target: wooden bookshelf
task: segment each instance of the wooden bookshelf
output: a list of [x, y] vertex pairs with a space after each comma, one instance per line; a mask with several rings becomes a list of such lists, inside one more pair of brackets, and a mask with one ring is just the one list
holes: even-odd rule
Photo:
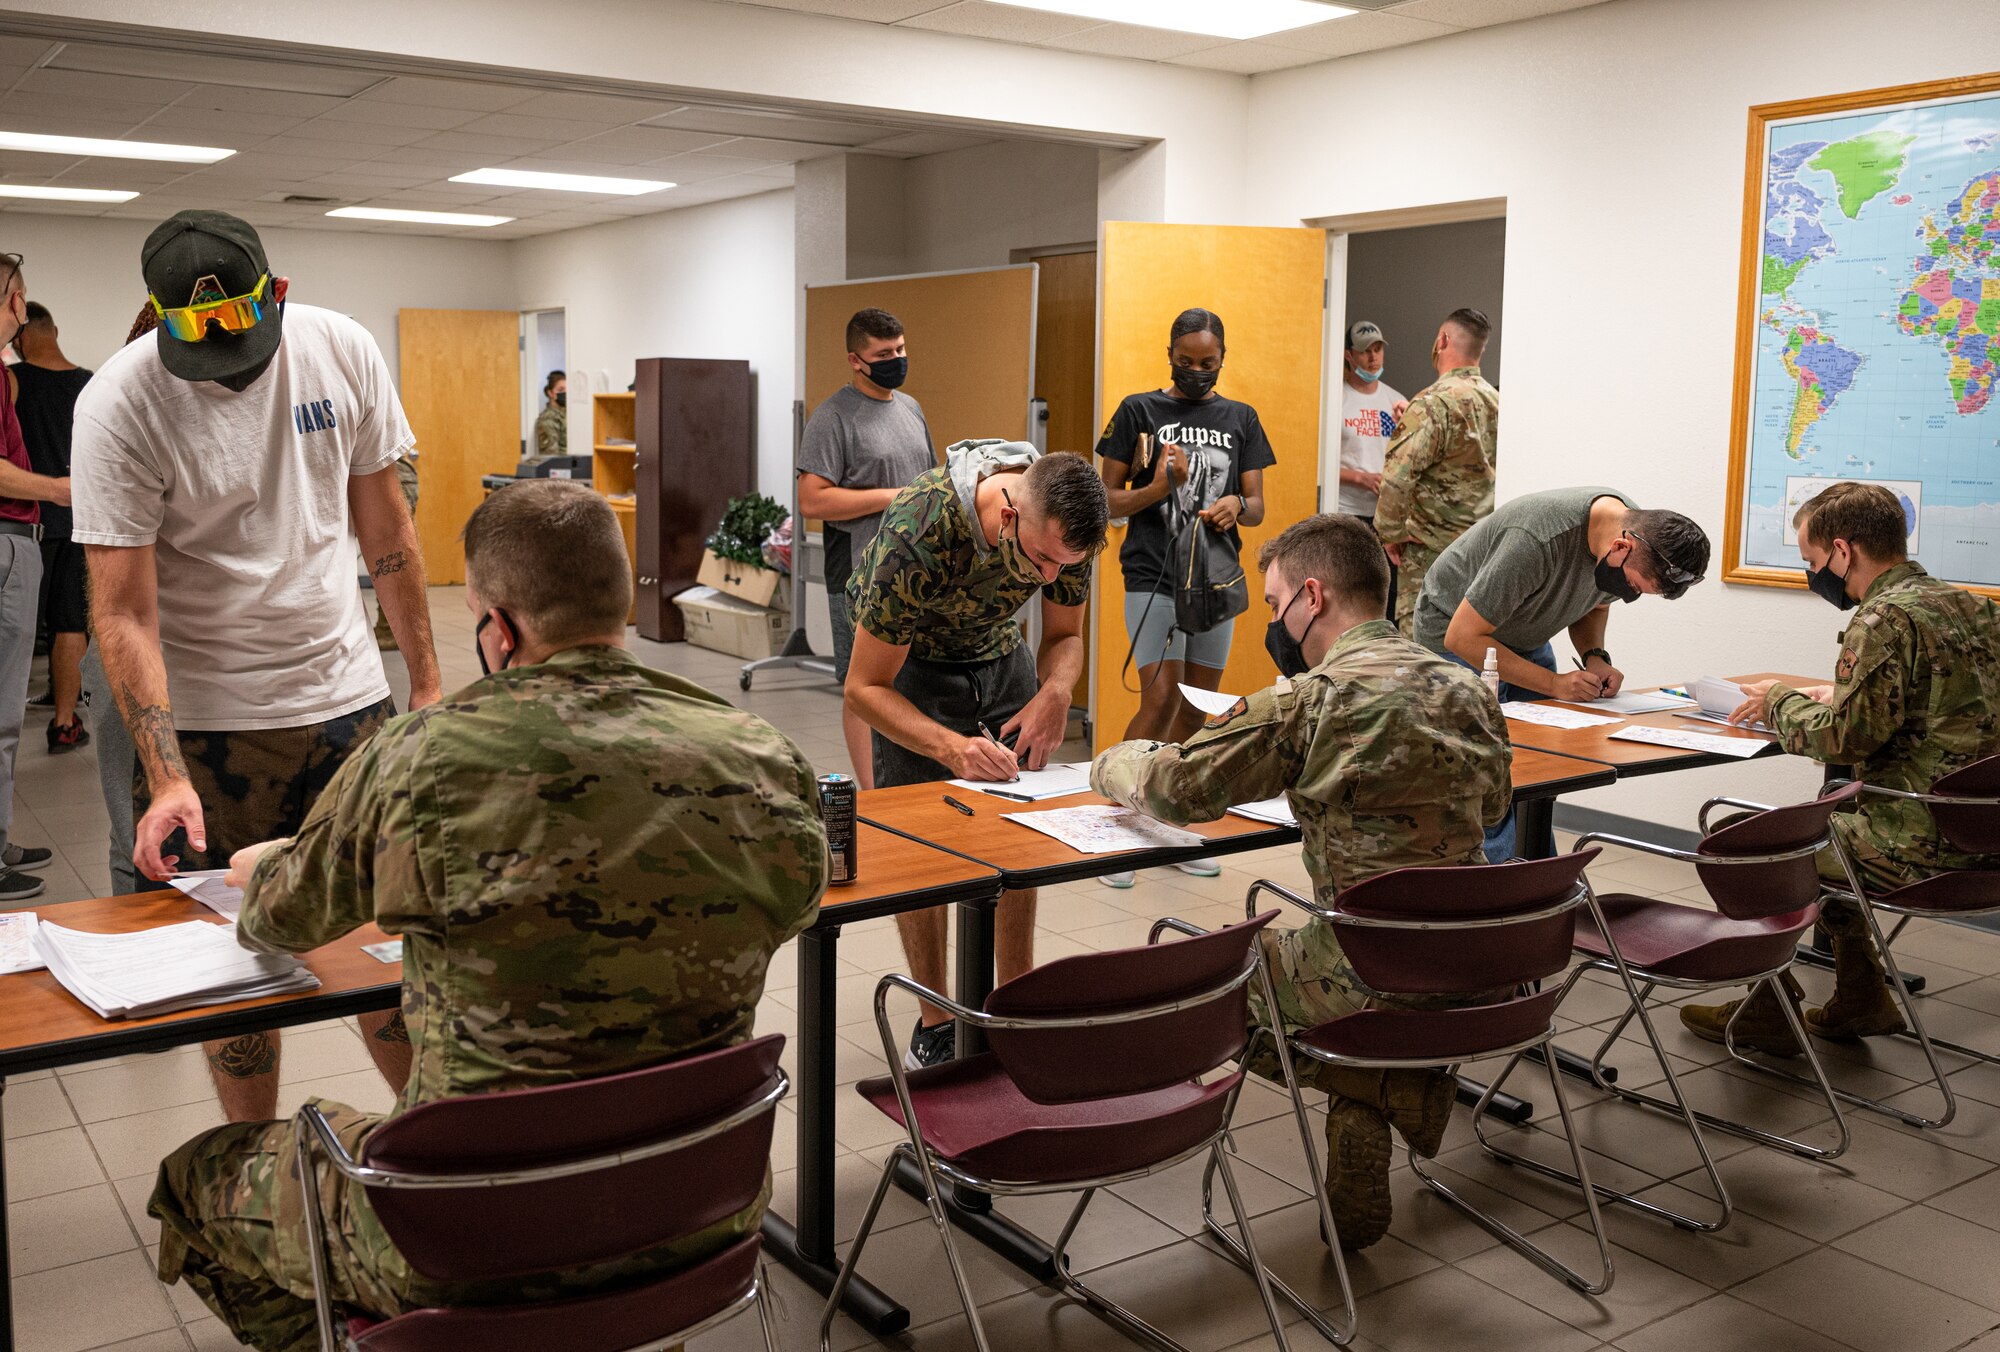
[[[637, 572], [636, 444], [635, 439], [636, 396], [631, 391], [594, 394], [592, 432], [593, 486], [610, 500], [623, 532], [629, 557], [634, 561], [635, 596]], [[615, 438], [629, 444], [608, 444]], [[636, 599], [632, 618], [636, 619]]]

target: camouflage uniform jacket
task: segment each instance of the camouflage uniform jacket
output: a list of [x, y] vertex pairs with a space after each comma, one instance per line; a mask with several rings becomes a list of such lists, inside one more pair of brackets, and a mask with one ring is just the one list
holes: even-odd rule
[[[1933, 578], [1914, 560], [1891, 567], [1875, 580], [1844, 632], [1830, 704], [1822, 704], [1779, 682], [1766, 694], [1766, 718], [1788, 752], [1828, 763], [1851, 765], [1854, 778], [1885, 788], [1923, 793], [1941, 776], [2000, 750], [2000, 609], [1992, 601]], [[1941, 838], [1924, 804], [1864, 794], [1857, 814], [1836, 819], [1864, 853], [1873, 852], [1908, 882], [1949, 870], [1992, 866], [1992, 860], [1959, 853]]]
[[539, 456], [551, 456], [567, 454], [567, 433], [566, 408], [549, 401], [537, 417], [534, 428], [536, 447], [535, 454]]
[[987, 662], [1010, 655], [1022, 640], [1014, 615], [1038, 591], [1058, 606], [1081, 606], [1090, 594], [1090, 565], [1086, 561], [1065, 567], [1046, 585], [1030, 566], [1012, 564], [1013, 542], [989, 547], [952, 477], [960, 456], [979, 453], [982, 443], [958, 443], [947, 450], [947, 464], [922, 474], [900, 492], [884, 512], [879, 531], [857, 565], [847, 587], [854, 625], [922, 660], [957, 663]]
[[1403, 638], [1387, 620], [1375, 620], [1350, 628], [1312, 671], [1240, 700], [1182, 745], [1130, 741], [1106, 750], [1092, 766], [1092, 787], [1109, 798], [1174, 824], [1219, 819], [1230, 806], [1285, 793], [1302, 830], [1304, 859], [1319, 904], [1329, 906], [1340, 891], [1385, 871], [1407, 866], [1483, 863], [1483, 828], [1503, 818], [1511, 800], [1511, 752], [1503, 716], [1474, 673]]
[[1499, 395], [1474, 366], [1451, 369], [1411, 401], [1385, 451], [1385, 465], [1374, 523], [1382, 539], [1389, 544], [1411, 539], [1440, 552], [1493, 509]]
[[693, 684], [649, 669], [621, 649], [586, 646], [488, 676], [442, 702], [391, 722], [341, 768], [290, 844], [270, 851], [256, 865], [238, 922], [241, 941], [259, 951], [307, 952], [371, 920], [404, 939], [404, 1010], [415, 1058], [400, 1108], [448, 1096], [524, 1088], [616, 1073], [747, 1039], [772, 952], [813, 920], [829, 862], [809, 762], [777, 730]]

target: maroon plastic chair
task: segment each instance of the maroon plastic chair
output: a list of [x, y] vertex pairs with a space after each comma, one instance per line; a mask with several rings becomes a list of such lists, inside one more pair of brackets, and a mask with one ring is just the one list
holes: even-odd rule
[[[1705, 835], [1694, 852], [1597, 832], [1578, 837], [1575, 849], [1595, 851], [1606, 844], [1692, 864], [1716, 909], [1628, 893], [1591, 894], [1589, 914], [1579, 922], [1576, 947], [1584, 959], [1558, 994], [1565, 996], [1586, 971], [1616, 972], [1628, 995], [1628, 1007], [1591, 1058], [1590, 1069], [1598, 1088], [1625, 1100], [1677, 1116], [1685, 1123], [1719, 1206], [1715, 1219], [1703, 1219], [1598, 1184], [1598, 1195], [1693, 1230], [1719, 1231], [1733, 1215], [1733, 1203], [1701, 1131], [1703, 1124], [1811, 1159], [1830, 1160], [1846, 1151], [1851, 1137], [1836, 1096], [1798, 1015], [1797, 998], [1785, 980], [1799, 937], [1819, 919], [1822, 888], [1815, 857], [1832, 840], [1830, 817], [1859, 792], [1851, 786], [1802, 804], [1771, 808], [1708, 831], [1708, 815], [1723, 799], [1705, 804], [1699, 817]], [[1649, 997], [1661, 985], [1680, 992], [1764, 987], [1773, 993], [1795, 1037], [1804, 1045], [1813, 1077], [1791, 1077], [1818, 1089], [1833, 1115], [1839, 1139], [1833, 1146], [1818, 1146], [1694, 1109], [1688, 1102], [1646, 1007]], [[1633, 1090], [1605, 1077], [1604, 1057], [1636, 1017], [1665, 1076], [1671, 1099]], [[1475, 1122], [1479, 1142], [1495, 1157], [1548, 1176], [1575, 1182], [1569, 1175], [1495, 1146]], [[1763, 1070], [1734, 1044], [1734, 1019], [1724, 1031], [1725, 1048], [1737, 1059]], [[1503, 1082], [1515, 1066], [1511, 1062], [1494, 1084]]]
[[[645, 1069], [555, 1086], [439, 1100], [396, 1115], [368, 1136], [356, 1161], [313, 1105], [301, 1108], [297, 1167], [309, 1198], [318, 1197], [316, 1153], [363, 1190], [386, 1232], [415, 1272], [437, 1281], [469, 1282], [534, 1276], [612, 1260], [692, 1236], [754, 1204], [765, 1185], [776, 1107], [789, 1085], [778, 1064], [784, 1038], [775, 1035]], [[318, 1206], [306, 1207], [321, 1345], [325, 1352], [629, 1352], [675, 1345], [754, 1306], [768, 1347], [774, 1347], [758, 1262], [762, 1238], [754, 1232], [705, 1259], [640, 1285], [544, 1303], [422, 1309], [384, 1320], [350, 1318], [339, 1340], [325, 1281], [325, 1246]]]
[[[924, 1177], [928, 1205], [978, 1350], [990, 1349], [939, 1198], [946, 1182], [1004, 1197], [1075, 1191], [1081, 1195], [1054, 1245], [1055, 1285], [1144, 1342], [1171, 1350], [1181, 1345], [1071, 1275], [1064, 1252], [1097, 1188], [1151, 1175], [1207, 1151], [1222, 1173], [1279, 1352], [1289, 1347], [1222, 1145], [1244, 1076], [1240, 1069], [1205, 1082], [1201, 1078], [1240, 1057], [1249, 1038], [1247, 987], [1265, 973], [1253, 946], [1274, 912], [1209, 934], [1173, 919], [1156, 922], [1148, 946], [1059, 959], [995, 989], [981, 1010], [966, 1008], [900, 974], [885, 976], [877, 986], [874, 1012], [891, 1075], [860, 1081], [857, 1093], [909, 1132], [886, 1166], [822, 1314], [819, 1339], [824, 1352], [842, 1295], [860, 1259], [900, 1157], [914, 1160]], [[984, 1033], [990, 1050], [930, 1068], [907, 1072], [885, 1002], [897, 988], [944, 1009]], [[1159, 944], [1168, 928], [1191, 937]]]
[[[1937, 1047], [1982, 1062], [2000, 1065], [2000, 1057], [1963, 1044], [1931, 1037], [1890, 949], [1912, 918], [1952, 921], [2000, 913], [2000, 756], [1993, 755], [1939, 777], [1925, 794], [1859, 783], [1860, 794], [1923, 803], [1946, 841], [1964, 853], [1992, 857], [1995, 867], [1945, 872], [1886, 892], [1867, 892], [1844, 852], [1839, 852], [1848, 884], [1844, 895], [1861, 899], [1863, 915], [1883, 960], [1908, 1027], [1904, 1036], [1918, 1041], [1944, 1105], [1942, 1114], [1932, 1119], [1850, 1091], [1839, 1091], [1841, 1099], [1922, 1128], [1940, 1128], [1954, 1119], [1958, 1102], [1934, 1051]], [[1898, 916], [1895, 927], [1885, 936], [1876, 917], [1876, 911]], [[1760, 1065], [1768, 1072], [1796, 1079], [1786, 1071]]]
[[[1333, 929], [1348, 963], [1367, 988], [1386, 998], [1368, 1008], [1275, 1040], [1328, 1246], [1351, 1317], [1353, 1297], [1294, 1063], [1298, 1056], [1336, 1066], [1394, 1069], [1448, 1069], [1466, 1061], [1546, 1046], [1557, 1032], [1551, 1019], [1562, 992], [1532, 988], [1568, 968], [1579, 911], [1586, 899], [1582, 871], [1596, 850], [1552, 858], [1491, 865], [1403, 868], [1379, 875], [1343, 890], [1328, 907], [1315, 904], [1270, 881], [1258, 881], [1247, 894], [1246, 908], [1254, 908], [1260, 892], [1274, 892]], [[1584, 1194], [1602, 1270], [1588, 1278], [1454, 1191], [1410, 1155], [1410, 1167], [1427, 1186], [1502, 1241], [1579, 1292], [1601, 1295], [1613, 1284], [1613, 1262], [1559, 1075], [1547, 1056], [1554, 1095]], [[1329, 1339], [1338, 1332], [1282, 1283], [1278, 1289]], [[1451, 1007], [1414, 1009], [1395, 1007], [1398, 997], [1446, 997]], [[1210, 1233], [1240, 1265], [1245, 1255], [1208, 1216]], [[1495, 1082], [1474, 1112], [1477, 1119], [1498, 1087]]]

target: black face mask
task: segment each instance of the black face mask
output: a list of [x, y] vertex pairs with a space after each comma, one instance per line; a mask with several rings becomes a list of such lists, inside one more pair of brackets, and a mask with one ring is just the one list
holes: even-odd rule
[[1816, 595], [1843, 611], [1851, 609], [1858, 605], [1858, 601], [1846, 592], [1844, 578], [1835, 575], [1831, 568], [1831, 557], [1829, 553], [1828, 566], [1815, 570], [1809, 568], [1804, 570], [1808, 589]]
[[553, 396], [553, 403], [558, 407], [566, 407], [566, 392], [559, 392]]
[[907, 379], [908, 367], [908, 356], [898, 356], [870, 363], [867, 367], [868, 378], [880, 388], [894, 390], [903, 385]]
[[[492, 622], [494, 615], [490, 610], [486, 615], [482, 616], [475, 627], [475, 649], [484, 675], [491, 675], [493, 670], [479, 641], [484, 629]], [[500, 616], [518, 636], [518, 629], [505, 611], [499, 611]], [[509, 652], [502, 660], [501, 669], [505, 670], [510, 663], [515, 651], [518, 651], [518, 639], [516, 649]]]
[[1172, 382], [1177, 390], [1186, 398], [1198, 400], [1204, 398], [1210, 393], [1219, 378], [1220, 370], [1206, 371], [1195, 368], [1175, 366], [1172, 370]]
[[215, 378], [212, 382], [237, 393], [241, 393], [260, 378], [275, 360], [276, 351], [255, 367], [232, 376]]
[[1600, 560], [1595, 564], [1594, 583], [1599, 591], [1627, 603], [1636, 601], [1640, 595], [1639, 590], [1631, 584], [1622, 567], [1610, 564], [1607, 560]]
[[1291, 635], [1283, 622], [1293, 603], [1304, 593], [1301, 588], [1266, 628], [1265, 648], [1284, 677], [1299, 677], [1311, 669], [1302, 649], [1302, 640]]

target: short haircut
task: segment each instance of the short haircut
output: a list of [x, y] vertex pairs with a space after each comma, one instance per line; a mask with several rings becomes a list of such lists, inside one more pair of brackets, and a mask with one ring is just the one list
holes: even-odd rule
[[1899, 497], [1879, 484], [1851, 481], [1837, 481], [1806, 502], [1794, 513], [1793, 524], [1808, 542], [1828, 550], [1836, 539], [1844, 539], [1876, 562], [1899, 562], [1907, 558], [1908, 520]]
[[[1641, 537], [1646, 545], [1669, 565], [1696, 580], [1705, 576], [1710, 559], [1711, 546], [1708, 537], [1697, 523], [1677, 512], [1655, 509], [1631, 509], [1625, 518], [1624, 529], [1627, 533]], [[1656, 585], [1667, 582], [1652, 553], [1642, 550], [1634, 562]]]
[[21, 271], [24, 260], [19, 253], [0, 252], [0, 298], [4, 298], [22, 286]]
[[53, 317], [47, 308], [40, 303], [32, 300], [25, 303], [26, 325], [47, 324], [53, 324]]
[[566, 380], [565, 372], [560, 369], [555, 369], [548, 372], [545, 382], [544, 389], [545, 394], [551, 392], [558, 381]]
[[902, 337], [904, 333], [903, 325], [894, 315], [882, 309], [870, 307], [857, 311], [848, 322], [845, 339], [847, 352], [858, 353], [871, 342]]
[[606, 499], [587, 485], [568, 480], [534, 479], [512, 483], [494, 492], [471, 515], [462, 532], [468, 578], [484, 605], [504, 610], [544, 643], [560, 644], [623, 630], [634, 598], [632, 566], [615, 512]]
[[1022, 495], [1033, 504], [1044, 517], [1055, 524], [1066, 547], [1090, 557], [1101, 551], [1106, 541], [1109, 515], [1104, 485], [1098, 473], [1085, 456], [1064, 452], [1045, 454], [1030, 465], [1021, 478]]
[[1317, 578], [1324, 589], [1347, 609], [1381, 612], [1386, 609], [1390, 576], [1389, 563], [1380, 539], [1360, 518], [1336, 513], [1322, 513], [1297, 522], [1260, 546], [1258, 568], [1267, 570], [1275, 561], [1286, 580], [1299, 587], [1308, 578]]
[[1215, 335], [1219, 347], [1226, 351], [1226, 340], [1223, 322], [1217, 315], [1207, 309], [1191, 308], [1180, 313], [1173, 322], [1170, 331], [1170, 347], [1180, 339], [1191, 334], [1207, 332]]
[[1447, 316], [1445, 323], [1456, 328], [1462, 336], [1461, 348], [1476, 357], [1482, 355], [1488, 343], [1492, 330], [1492, 322], [1485, 313], [1475, 308], [1461, 307]]

